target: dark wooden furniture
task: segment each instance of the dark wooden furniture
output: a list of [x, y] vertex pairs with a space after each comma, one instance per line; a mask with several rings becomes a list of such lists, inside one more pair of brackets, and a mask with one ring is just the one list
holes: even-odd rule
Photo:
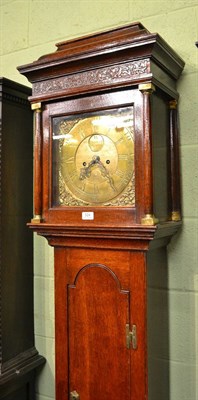
[[[152, 338], [161, 336], [162, 316], [168, 315], [165, 301], [159, 318], [155, 318], [155, 327], [149, 320], [153, 313], [150, 286], [156, 283], [160, 286], [166, 278], [166, 246], [181, 225], [180, 181], [176, 83], [185, 64], [159, 35], [150, 33], [138, 23], [58, 44], [57, 52], [42, 57], [31, 64], [19, 67], [19, 71], [26, 76], [33, 85], [33, 92], [30, 99], [35, 113], [35, 160], [34, 197], [35, 213], [29, 227], [46, 238], [55, 251], [55, 314], [56, 336], [56, 400], [103, 400], [112, 399], [141, 400], [168, 399], [168, 375], [154, 367], [155, 344]], [[134, 142], [134, 162], [127, 151], [118, 150], [118, 144], [124, 142], [120, 132]], [[116, 112], [116, 119], [125, 109], [130, 109], [128, 118], [124, 117], [122, 124], [115, 121], [108, 130], [104, 122], [112, 119], [112, 113]], [[113, 158], [104, 148], [100, 150], [101, 143], [111, 143]], [[124, 163], [128, 160], [134, 173], [130, 175], [130, 167], [126, 179]], [[125, 188], [118, 195], [118, 190], [122, 184], [118, 178], [124, 174]], [[160, 381], [161, 393], [156, 393], [156, 381]], [[99, 201], [101, 189], [103, 200], [108, 192], [107, 201]], [[94, 130], [98, 120], [102, 123], [100, 129]], [[113, 189], [117, 194], [113, 199]]]
[[4, 78], [0, 78], [0, 119], [1, 123], [0, 140], [0, 284], [1, 288], [0, 309], [0, 398], [7, 400], [34, 400], [34, 377], [36, 368], [43, 363], [44, 359], [39, 355], [34, 346], [33, 299], [33, 238], [26, 225], [32, 212], [32, 184], [33, 180], [32, 155], [33, 142], [32, 137], [32, 113], [27, 99], [31, 92], [29, 88]]

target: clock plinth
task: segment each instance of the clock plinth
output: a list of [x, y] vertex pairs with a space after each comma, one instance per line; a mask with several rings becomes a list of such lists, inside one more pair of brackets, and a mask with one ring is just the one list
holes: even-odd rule
[[[159, 35], [148, 32], [140, 23], [122, 27], [57, 44], [57, 51], [18, 69], [33, 83], [33, 92], [30, 100], [34, 111], [35, 125], [34, 197], [35, 215], [29, 226], [40, 235], [44, 236], [54, 248], [55, 258], [56, 393], [56, 400], [79, 398], [83, 400], [106, 400], [112, 397], [117, 400], [123, 397], [127, 400], [153, 400], [155, 390], [150, 374], [148, 380], [148, 359], [152, 358], [151, 350], [152, 332], [149, 321], [151, 311], [149, 289], [155, 269], [163, 280], [166, 263], [166, 246], [181, 225], [178, 116], [177, 111], [178, 94], [175, 86], [184, 66], [183, 61]], [[158, 371], [162, 389], [166, 384]]]

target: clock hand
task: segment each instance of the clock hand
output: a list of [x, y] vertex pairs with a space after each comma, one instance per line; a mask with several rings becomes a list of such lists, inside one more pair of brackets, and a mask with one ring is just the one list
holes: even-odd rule
[[90, 163], [89, 163], [87, 167], [81, 168], [80, 173], [79, 179], [82, 180], [83, 180], [90, 177], [91, 173], [91, 170], [92, 168], [97, 162], [95, 158], [95, 156], [94, 156]]
[[89, 163], [87, 167], [81, 168], [80, 172], [80, 176], [79, 179], [82, 180], [83, 180], [90, 177], [91, 173], [91, 171], [95, 165], [97, 165], [100, 161], [100, 157], [98, 156], [94, 156], [90, 162]]
[[108, 169], [104, 166], [102, 162], [101, 161], [97, 164], [99, 164], [99, 168], [101, 172], [102, 176], [106, 177], [110, 185], [115, 192], [116, 190], [113, 179], [110, 175]]
[[92, 169], [97, 165], [101, 172], [101, 175], [107, 178], [108, 181], [113, 190], [116, 191], [116, 190], [113, 179], [110, 175], [108, 170], [107, 169], [101, 161], [99, 156], [93, 156], [92, 160], [90, 162], [87, 167], [81, 168], [80, 172], [80, 176], [79, 179], [82, 180], [83, 180], [90, 177]]

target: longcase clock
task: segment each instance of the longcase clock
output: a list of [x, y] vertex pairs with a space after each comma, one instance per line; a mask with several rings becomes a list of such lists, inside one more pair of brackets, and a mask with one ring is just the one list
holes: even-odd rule
[[153, 334], [160, 333], [160, 319], [153, 328], [149, 318], [152, 313], [152, 299], [148, 288], [152, 283], [153, 276], [163, 280], [166, 269], [166, 246], [181, 225], [180, 182], [177, 109], [178, 97], [176, 85], [185, 63], [158, 34], [152, 34], [139, 23], [59, 43], [56, 52], [42, 57], [31, 64], [19, 67], [19, 71], [27, 77], [33, 86], [31, 101], [35, 121], [34, 204], [34, 215], [29, 226], [40, 235], [46, 237], [50, 245], [54, 247], [55, 259], [56, 400], [105, 400], [109, 399], [144, 400], [159, 399], [154, 382], [159, 381], [162, 388], [167, 383], [166, 375], [156, 368], [153, 376]]

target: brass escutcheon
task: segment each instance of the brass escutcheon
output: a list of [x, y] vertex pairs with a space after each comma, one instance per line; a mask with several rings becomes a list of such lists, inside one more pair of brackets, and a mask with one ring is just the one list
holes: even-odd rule
[[70, 400], [80, 400], [80, 397], [76, 390], [75, 390], [71, 392], [70, 393]]

